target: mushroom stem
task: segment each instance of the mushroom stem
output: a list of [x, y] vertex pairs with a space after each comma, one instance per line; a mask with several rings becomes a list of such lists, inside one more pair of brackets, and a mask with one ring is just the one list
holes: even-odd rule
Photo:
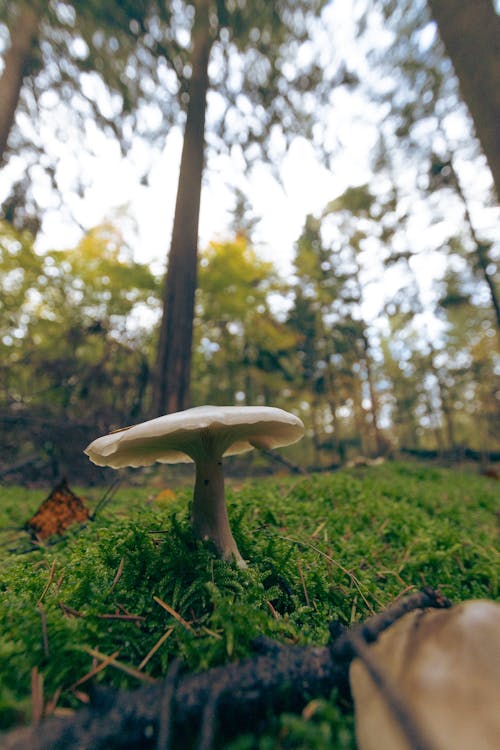
[[214, 458], [197, 459], [196, 464], [196, 477], [191, 516], [191, 524], [195, 536], [203, 540], [211, 540], [222, 558], [229, 562], [235, 562], [241, 568], [247, 567], [238, 549], [230, 528], [225, 501], [223, 464], [221, 456]]

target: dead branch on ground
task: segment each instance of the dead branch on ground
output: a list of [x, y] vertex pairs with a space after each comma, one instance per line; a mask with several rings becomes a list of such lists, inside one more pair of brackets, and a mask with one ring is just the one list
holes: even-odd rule
[[369, 644], [406, 613], [417, 609], [450, 607], [450, 603], [435, 590], [426, 589], [395, 602], [383, 612], [348, 630], [334, 622], [330, 627], [332, 642], [326, 646], [288, 646], [262, 636], [255, 643], [256, 655], [241, 661], [214, 668], [202, 673], [180, 675], [178, 662], [174, 660], [165, 679], [134, 691], [117, 692], [97, 690], [92, 704], [67, 718], [50, 718], [37, 725], [13, 730], [0, 738], [3, 750], [64, 750], [81, 747], [103, 750], [112, 747], [116, 750], [134, 750], [158, 747], [159, 736], [163, 750], [176, 747], [175, 737], [182, 737], [183, 747], [195, 746], [200, 750], [210, 750], [219, 727], [228, 736], [257, 726], [270, 712], [299, 711], [313, 697], [328, 697], [336, 687], [340, 695], [349, 696], [348, 676], [350, 663], [357, 654], [359, 639]]

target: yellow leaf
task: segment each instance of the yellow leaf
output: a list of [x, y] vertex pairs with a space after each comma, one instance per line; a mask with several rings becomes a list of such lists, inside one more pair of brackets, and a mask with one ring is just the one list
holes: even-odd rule
[[172, 490], [168, 488], [167, 488], [163, 490], [156, 496], [155, 500], [158, 502], [168, 502], [174, 500], [176, 497], [176, 493]]

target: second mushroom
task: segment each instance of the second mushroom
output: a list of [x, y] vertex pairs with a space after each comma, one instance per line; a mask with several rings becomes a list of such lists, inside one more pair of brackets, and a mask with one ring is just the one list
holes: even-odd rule
[[84, 451], [96, 465], [117, 468], [147, 466], [155, 462], [168, 463], [195, 462], [196, 476], [191, 515], [191, 523], [194, 534], [197, 538], [211, 541], [222, 559], [236, 562], [239, 567], [246, 567], [232, 534], [226, 509], [224, 485], [223, 456], [238, 454], [255, 448], [271, 449], [295, 442], [302, 437], [304, 430], [303, 422], [291, 413], [272, 407], [202, 406], [167, 415], [130, 427], [123, 428], [93, 441]]

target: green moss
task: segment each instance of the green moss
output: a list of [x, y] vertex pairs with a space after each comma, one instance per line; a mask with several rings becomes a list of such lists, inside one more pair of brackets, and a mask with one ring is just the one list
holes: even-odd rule
[[[7, 529], [0, 540], [2, 605], [0, 612], [0, 722], [3, 727], [28, 719], [31, 671], [35, 666], [43, 676], [46, 700], [60, 689], [59, 706], [78, 706], [78, 698], [70, 688], [93, 667], [92, 649], [108, 656], [118, 651], [117, 661], [136, 670], [164, 634], [169, 633], [141, 671], [154, 678], [165, 674], [170, 660], [179, 655], [190, 670], [201, 670], [249, 655], [251, 639], [263, 633], [287, 643], [326, 643], [329, 621], [336, 618], [348, 624], [383, 608], [397, 595], [423, 585], [439, 586], [444, 594], [456, 601], [476, 597], [497, 597], [499, 557], [495, 534], [495, 512], [499, 503], [497, 485], [487, 478], [412, 465], [387, 464], [381, 467], [307, 477], [248, 482], [240, 489], [227, 488], [229, 513], [238, 547], [251, 564], [245, 571], [218, 561], [209, 545], [194, 541], [189, 528], [188, 490], [165, 504], [148, 488], [120, 489], [111, 504], [88, 526], [74, 531], [61, 541], [26, 553], [30, 543], [22, 533]], [[234, 750], [249, 748], [354, 748], [352, 716], [341, 713], [333, 701], [318, 701], [301, 716], [277, 716], [259, 737], [240, 736], [226, 746]], [[22, 525], [46, 494], [11, 488], [2, 491], [4, 528]], [[137, 687], [138, 678], [110, 665], [94, 679], [116, 688]], [[141, 619], [122, 620], [108, 616], [128, 614]], [[97, 492], [88, 504], [97, 504]]]

